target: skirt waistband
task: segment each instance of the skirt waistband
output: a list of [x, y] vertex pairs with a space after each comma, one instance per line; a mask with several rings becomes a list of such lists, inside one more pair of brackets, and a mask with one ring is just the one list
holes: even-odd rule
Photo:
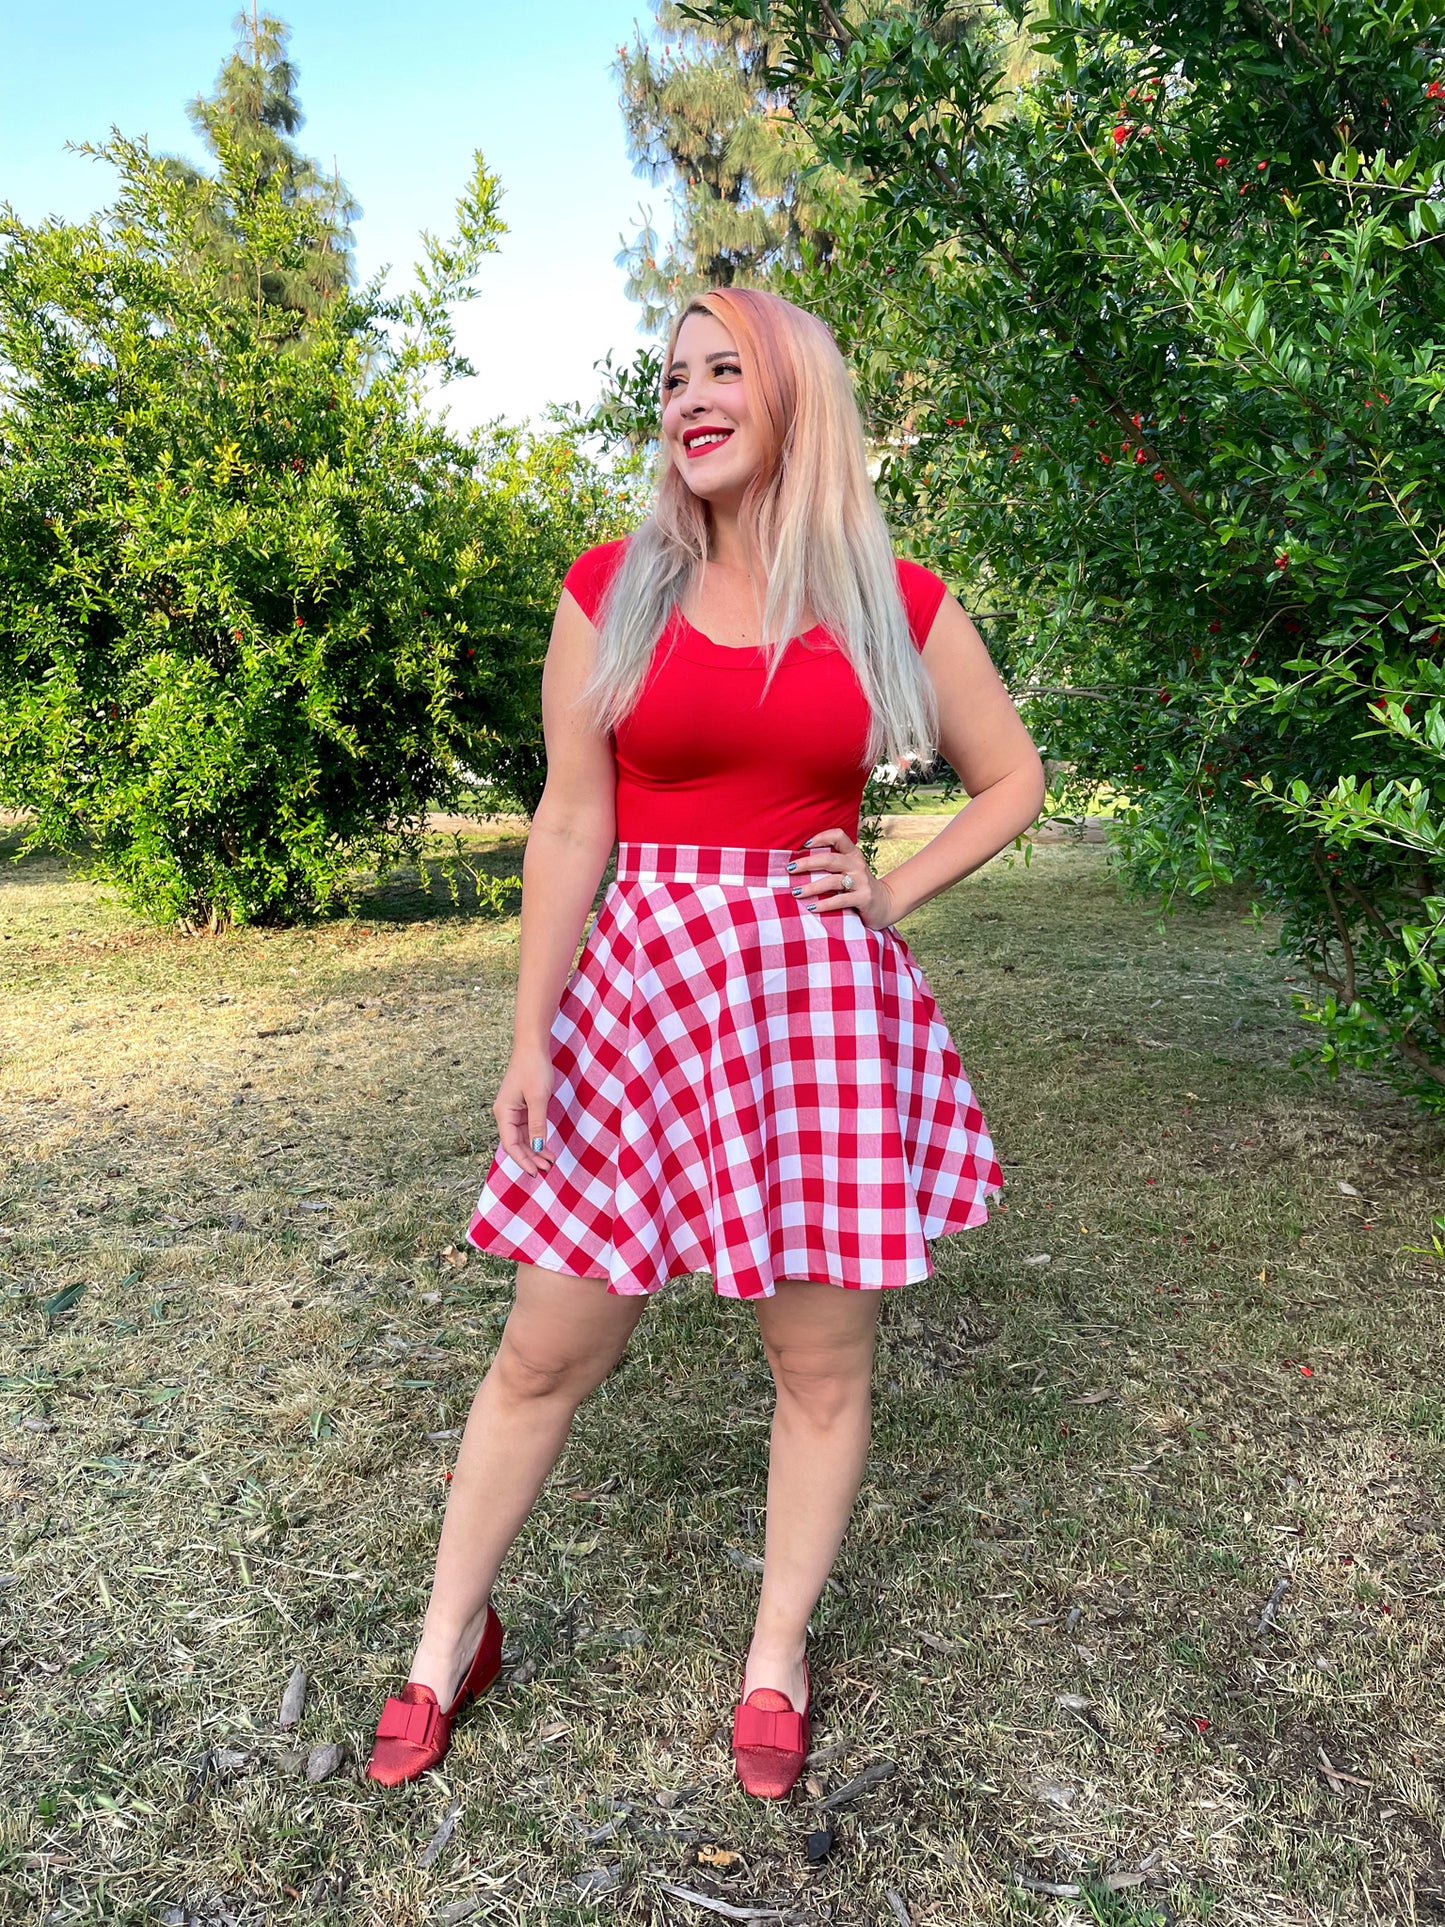
[[615, 875], [618, 881], [663, 881], [752, 885], [789, 891], [797, 880], [785, 867], [799, 854], [798, 850], [735, 846], [709, 846], [623, 841], [618, 843]]

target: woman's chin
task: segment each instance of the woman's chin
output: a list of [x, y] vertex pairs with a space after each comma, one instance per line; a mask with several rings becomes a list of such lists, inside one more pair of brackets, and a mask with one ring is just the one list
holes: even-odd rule
[[685, 468], [682, 472], [684, 482], [693, 494], [710, 505], [722, 507], [740, 502], [750, 479], [746, 476], [693, 474]]

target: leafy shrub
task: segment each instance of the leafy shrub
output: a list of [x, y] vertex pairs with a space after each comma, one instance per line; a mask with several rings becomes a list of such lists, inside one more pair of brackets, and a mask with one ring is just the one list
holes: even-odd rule
[[1300, 15], [1221, 0], [1190, 8], [1132, 0], [1049, 0], [1034, 9], [1040, 71], [1012, 99], [999, 96], [999, 44], [975, 9], [948, 4], [824, 7], [811, 0], [710, 0], [707, 16], [765, 23], [786, 46], [777, 73], [826, 160], [863, 180], [862, 211], [835, 224], [831, 256], [793, 289], [828, 317], [853, 356], [875, 433], [892, 449], [881, 479], [896, 520], [992, 621], [987, 633], [1049, 755], [1075, 764], [1073, 799], [1103, 782], [1133, 799], [1118, 817], [1116, 852], [1127, 875], [1174, 905], [1241, 879], [1282, 916], [1284, 946], [1314, 978], [1303, 1012], [1318, 1027], [1318, 1061], [1373, 1068], [1445, 1111], [1445, 837], [1440, 790], [1445, 741], [1445, 449], [1437, 415], [1445, 388], [1445, 23], [1423, 0], [1348, 0]]
[[[576, 433], [531, 434], [497, 427], [462, 441], [426, 407], [428, 387], [469, 370], [455, 349], [450, 316], [500, 232], [496, 182], [481, 165], [459, 204], [456, 238], [428, 238], [416, 293], [388, 302], [377, 287], [336, 294], [303, 332], [260, 291], [314, 243], [310, 221], [246, 151], [218, 134], [218, 178], [188, 177], [119, 136], [100, 152], [120, 173], [115, 205], [86, 223], [28, 226], [6, 209], [0, 231], [0, 802], [33, 814], [30, 842], [80, 851], [142, 913], [193, 928], [306, 914], [345, 894], [356, 869], [417, 854], [427, 808], [458, 804], [474, 782], [528, 810], [541, 790], [539, 671], [561, 574], [578, 549], [621, 531], [626, 493], [589, 463]], [[223, 222], [232, 245], [224, 268], [197, 241]]]

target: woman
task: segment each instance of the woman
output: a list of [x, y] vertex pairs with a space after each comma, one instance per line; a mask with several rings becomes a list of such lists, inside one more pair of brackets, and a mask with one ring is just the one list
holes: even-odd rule
[[[1001, 1179], [983, 1120], [931, 994], [894, 924], [987, 861], [1036, 819], [1044, 795], [1040, 760], [970, 621], [936, 575], [895, 558], [867, 474], [861, 427], [843, 360], [824, 324], [774, 295], [730, 288], [693, 300], [673, 331], [664, 365], [660, 477], [653, 516], [630, 540], [587, 552], [567, 574], [542, 680], [548, 775], [526, 846], [513, 1052], [494, 1106], [501, 1139], [468, 1234], [477, 1249], [518, 1260], [515, 1302], [459, 1446], [423, 1633], [403, 1695], [387, 1702], [368, 1773], [386, 1785], [413, 1778], [444, 1755], [455, 1713], [497, 1676], [502, 1632], [489, 1600], [499, 1568], [561, 1450], [577, 1406], [615, 1367], [651, 1293], [673, 1276], [707, 1270], [719, 1294], [752, 1298], [776, 1387], [761, 1594], [734, 1727], [736, 1769], [749, 1792], [779, 1798], [796, 1780], [809, 1744], [805, 1631], [844, 1534], [867, 1454], [874, 1333], [883, 1290], [932, 1274], [926, 1239], [982, 1222]], [[972, 800], [942, 832], [883, 879], [872, 874], [854, 839], [868, 769], [940, 745]], [[618, 867], [575, 967], [576, 945], [616, 838]]]

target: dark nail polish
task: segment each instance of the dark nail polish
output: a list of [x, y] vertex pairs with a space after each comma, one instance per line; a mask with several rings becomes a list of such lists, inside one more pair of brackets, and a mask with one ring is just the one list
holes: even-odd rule
[[795, 871], [797, 867], [796, 862], [790, 862], [786, 867], [787, 872], [791, 874]]
[[797, 887], [794, 887], [791, 892], [792, 896], [796, 898], [801, 896], [801, 889]]

